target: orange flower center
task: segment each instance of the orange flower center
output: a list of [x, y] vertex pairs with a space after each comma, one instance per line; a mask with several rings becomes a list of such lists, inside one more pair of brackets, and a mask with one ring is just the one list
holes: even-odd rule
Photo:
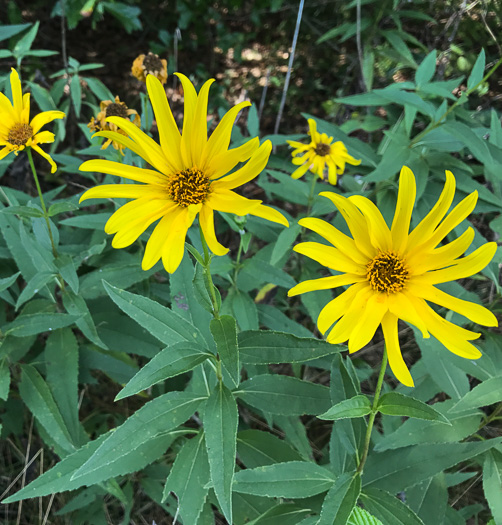
[[24, 146], [33, 136], [33, 129], [30, 125], [22, 123], [16, 123], [10, 130], [8, 134], [7, 141], [11, 144], [17, 146]]
[[329, 154], [331, 150], [331, 146], [328, 144], [324, 143], [321, 143], [317, 144], [314, 150], [317, 156], [325, 156]]
[[192, 204], [198, 204], [204, 202], [210, 191], [210, 181], [205, 174], [196, 168], [189, 168], [172, 175], [167, 184], [167, 190], [174, 202], [183, 207], [187, 207]]
[[403, 260], [393, 251], [389, 251], [380, 253], [367, 263], [367, 278], [373, 290], [380, 292], [395, 293], [403, 289], [409, 277], [409, 272]]

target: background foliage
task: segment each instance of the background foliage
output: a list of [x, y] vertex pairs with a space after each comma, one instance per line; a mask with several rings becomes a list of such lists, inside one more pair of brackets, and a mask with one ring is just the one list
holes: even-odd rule
[[[370, 196], [388, 219], [395, 205], [398, 171], [404, 163], [414, 171], [418, 184], [416, 222], [427, 213], [440, 192], [445, 168], [456, 174], [459, 200], [476, 189], [480, 198], [471, 225], [476, 229], [475, 247], [502, 233], [502, 132], [499, 113], [500, 69], [484, 80], [500, 56], [501, 9], [499, 0], [467, 3], [386, 0], [310, 2], [305, 7], [280, 136], [272, 134], [283, 88], [298, 5], [282, 1], [154, 3], [70, 0], [53, 3], [8, 1], [0, 16], [0, 86], [5, 93], [10, 66], [17, 67], [39, 110], [63, 109], [67, 121], [55, 123], [56, 141], [50, 149], [60, 169], [54, 176], [39, 165], [60, 256], [54, 258], [24, 154], [1, 160], [0, 323], [1, 491], [4, 523], [182, 523], [186, 525], [218, 523], [252, 524], [469, 524], [502, 523], [501, 478], [502, 338], [498, 329], [483, 331], [481, 360], [473, 362], [457, 358], [404, 325], [400, 334], [406, 361], [412, 365], [416, 386], [412, 391], [390, 379], [384, 387], [388, 407], [395, 407], [404, 392], [431, 409], [427, 415], [382, 407], [364, 476], [351, 476], [366, 428], [365, 418], [384, 344], [377, 335], [368, 348], [348, 360], [340, 347], [319, 340], [313, 320], [331, 296], [330, 290], [287, 300], [286, 291], [298, 281], [319, 276], [319, 266], [290, 252], [297, 239], [309, 237], [296, 223], [307, 214], [330, 219], [343, 230], [342, 221], [317, 193], [331, 187], [293, 179], [286, 138], [304, 138], [307, 117], [316, 118], [319, 130], [343, 141], [362, 165], [342, 177], [337, 192]], [[222, 293], [222, 318], [211, 322], [210, 303], [199, 261], [186, 255], [178, 271], [169, 278], [160, 265], [147, 272], [141, 271], [142, 241], [125, 250], [113, 250], [102, 227], [117, 203], [104, 202], [79, 210], [77, 203], [81, 190], [108, 178], [77, 171], [82, 159], [100, 156], [116, 160], [117, 152], [91, 141], [87, 123], [98, 111], [99, 101], [118, 96], [142, 114], [143, 127], [154, 134], [153, 117], [140, 84], [129, 75], [133, 58], [150, 50], [169, 59], [169, 73], [179, 69], [200, 85], [210, 75], [219, 80], [210, 101], [214, 116], [246, 96], [256, 105], [240, 119], [232, 137], [235, 146], [249, 136], [269, 137], [278, 148], [263, 174], [243, 191], [285, 209], [291, 225], [287, 231], [256, 218], [223, 217], [218, 223], [218, 236], [232, 252], [211, 262], [214, 281]], [[488, 306], [500, 317], [499, 251], [491, 264], [477, 277], [443, 287], [446, 292]], [[182, 106], [180, 90], [170, 75], [166, 89], [179, 117]], [[217, 382], [211, 363], [217, 350], [224, 365], [224, 385]], [[189, 233], [190, 242], [202, 252], [196, 229]], [[349, 398], [353, 404], [342, 414], [338, 404]], [[128, 151], [125, 162], [138, 162]]]

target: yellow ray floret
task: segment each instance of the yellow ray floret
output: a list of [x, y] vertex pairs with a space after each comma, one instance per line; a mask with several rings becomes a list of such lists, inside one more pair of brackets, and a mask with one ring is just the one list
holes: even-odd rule
[[[265, 167], [271, 152], [271, 141], [266, 141], [260, 145], [258, 139], [252, 139], [237, 148], [229, 149], [232, 127], [238, 112], [251, 104], [242, 102], [228, 111], [209, 138], [207, 136], [207, 113], [208, 93], [212, 80], [205, 83], [198, 94], [189, 79], [183, 75], [178, 74], [184, 89], [184, 120], [181, 134], [176, 124], [160, 81], [152, 75], [147, 75], [146, 84], [158, 126], [160, 145], [127, 119], [116, 116], [105, 119], [115, 125], [121, 133], [109, 130], [96, 133], [130, 149], [143, 158], [152, 168], [144, 169], [105, 160], [90, 160], [80, 165], [80, 170], [105, 173], [141, 183], [97, 186], [86, 191], [80, 199], [124, 197], [134, 199], [117, 210], [110, 218], [105, 227], [106, 233], [115, 234], [112, 245], [117, 248], [129, 247], [151, 224], [158, 221], [147, 243], [141, 267], [147, 271], [161, 259], [166, 270], [171, 273], [175, 271], [182, 260], [187, 231], [198, 215], [199, 224], [209, 248], [215, 255], [224, 255], [229, 250], [218, 242], [215, 232], [214, 210], [241, 215], [251, 214], [287, 226], [289, 221], [278, 211], [263, 205], [261, 200], [251, 200], [234, 193], [234, 189], [256, 177]], [[243, 166], [229, 174], [238, 164], [244, 162]]]
[[287, 141], [289, 145], [293, 147], [292, 156], [292, 160], [293, 164], [299, 166], [292, 174], [292, 178], [297, 179], [301, 177], [309, 170], [323, 180], [327, 170], [329, 183], [336, 186], [337, 180], [337, 176], [344, 173], [346, 163], [353, 165], [358, 165], [362, 162], [349, 155], [346, 147], [343, 142], [339, 141], [333, 142], [333, 138], [324, 133], [317, 132], [316, 123], [314, 119], [308, 119], [309, 131], [311, 142], [307, 144], [295, 141]]
[[50, 155], [41, 149], [39, 144], [50, 143], [54, 142], [54, 134], [48, 131], [40, 131], [44, 125], [56, 119], [64, 118], [65, 113], [58, 111], [48, 111], [37, 114], [30, 122], [30, 97], [29, 92], [23, 96], [21, 83], [17, 71], [12, 68], [10, 79], [12, 98], [12, 103], [4, 94], [0, 93], [0, 160], [13, 151], [16, 155], [25, 148], [30, 147], [50, 163], [52, 174], [56, 171], [57, 167]]
[[304, 242], [295, 246], [294, 250], [341, 274], [307, 281], [298, 284], [289, 291], [290, 296], [312, 291], [350, 285], [347, 289], [323, 308], [317, 321], [320, 332], [327, 335], [327, 341], [336, 344], [348, 341], [349, 352], [356, 352], [370, 342], [381, 324], [391, 368], [397, 379], [407, 386], [413, 386], [413, 380], [401, 354], [398, 336], [398, 319], [418, 327], [424, 337], [434, 336], [450, 351], [464, 358], [475, 359], [482, 355], [471, 342], [481, 334], [460, 327], [444, 319], [429, 306], [428, 302], [450, 309], [481, 325], [498, 326], [497, 318], [489, 310], [479, 305], [453, 297], [433, 285], [471, 276], [482, 270], [494, 256], [497, 246], [494, 242], [484, 244], [468, 255], [463, 256], [474, 238], [474, 232], [471, 227], [451, 243], [439, 245], [447, 235], [471, 213], [477, 201], [477, 192], [468, 195], [448, 213], [455, 193], [455, 177], [447, 170], [445, 186], [436, 204], [421, 222], [410, 232], [410, 223], [416, 196], [416, 178], [408, 167], [401, 170], [397, 205], [390, 229], [377, 207], [365, 197], [357, 196], [346, 198], [331, 192], [320, 193], [333, 202], [347, 222], [352, 237], [347, 236], [326, 222], [315, 218], [302, 219], [299, 224], [314, 231], [333, 246], [312, 242]]

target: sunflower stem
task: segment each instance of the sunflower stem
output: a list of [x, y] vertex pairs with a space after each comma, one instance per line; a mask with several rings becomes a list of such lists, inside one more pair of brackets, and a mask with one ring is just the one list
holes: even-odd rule
[[58, 255], [51, 228], [50, 224], [49, 217], [42, 193], [41, 188], [34, 163], [32, 157], [31, 148], [26, 148], [27, 153], [31, 169], [33, 174], [39, 197], [44, 216], [46, 223], [54, 257], [57, 259]]
[[219, 308], [217, 299], [215, 286], [213, 282], [210, 270], [211, 257], [209, 254], [209, 250], [203, 233], [201, 228], [199, 228], [202, 245], [203, 248], [204, 258], [203, 272], [208, 286], [213, 312], [212, 311], [214, 319], [219, 319]]
[[357, 468], [357, 473], [361, 474], [363, 470], [368, 454], [371, 440], [371, 435], [375, 420], [378, 410], [377, 410], [387, 364], [387, 354], [385, 346], [384, 349], [381, 366], [378, 378], [371, 412], [369, 417], [367, 429], [365, 437], [364, 448], [362, 455]]

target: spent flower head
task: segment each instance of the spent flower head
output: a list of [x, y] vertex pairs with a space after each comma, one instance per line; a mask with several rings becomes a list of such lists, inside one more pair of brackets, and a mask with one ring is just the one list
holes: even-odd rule
[[309, 170], [323, 180], [327, 169], [329, 183], [333, 185], [337, 184], [337, 176], [344, 172], [346, 163], [353, 165], [358, 165], [362, 162], [349, 155], [346, 146], [340, 141], [333, 142], [333, 138], [324, 133], [320, 134], [317, 130], [316, 123], [314, 119], [308, 119], [309, 129], [309, 134], [312, 140], [308, 145], [297, 141], [287, 140], [288, 144], [294, 148], [292, 152], [292, 164], [299, 166], [292, 174], [292, 178], [297, 179], [301, 177]]
[[150, 52], [147, 55], [141, 54], [135, 59], [131, 68], [132, 75], [142, 82], [146, 83], [146, 79], [148, 75], [152, 75], [158, 79], [164, 85], [167, 81], [168, 74], [167, 71], [167, 59], [160, 59], [158, 55]]
[[[271, 152], [271, 141], [266, 141], [260, 145], [258, 138], [251, 139], [238, 147], [229, 149], [232, 127], [239, 112], [251, 103], [243, 102], [230, 109], [223, 117], [209, 138], [207, 134], [207, 113], [208, 93], [213, 80], [207, 81], [198, 92], [186, 76], [177, 73], [184, 89], [184, 116], [182, 132], [178, 129], [167, 100], [166, 94], [159, 80], [151, 74], [147, 78], [147, 89], [155, 115], [160, 138], [160, 145], [128, 120], [119, 116], [107, 117], [106, 121], [114, 124], [129, 136], [113, 131], [101, 131], [95, 134], [118, 142], [143, 158], [152, 168], [146, 169], [105, 160], [90, 160], [80, 165], [80, 170], [107, 173], [141, 183], [137, 184], [111, 184], [91, 188], [82, 195], [81, 201], [92, 198], [128, 198], [133, 199], [115, 212], [105, 225], [105, 232], [114, 235], [112, 246], [119, 249], [129, 246], [151, 225], [160, 219], [147, 243], [141, 267], [147, 271], [161, 259], [166, 270], [171, 273], [175, 271], [182, 260], [187, 231], [198, 215], [199, 224], [209, 248], [215, 255], [223, 255], [229, 251], [216, 240], [213, 210], [240, 215], [250, 214], [288, 226], [286, 218], [274, 209], [263, 205], [261, 200], [250, 200], [235, 193], [233, 189], [255, 178], [264, 168]], [[229, 174], [241, 162], [243, 166]]]
[[320, 194], [331, 200], [346, 221], [352, 237], [346, 235], [327, 222], [316, 218], [303, 218], [299, 224], [314, 231], [328, 241], [333, 246], [312, 242], [302, 242], [293, 249], [340, 274], [303, 282], [288, 291], [290, 296], [312, 291], [346, 286], [350, 286], [324, 307], [317, 320], [318, 329], [324, 334], [329, 331], [327, 341], [334, 344], [348, 341], [349, 352], [356, 352], [370, 342], [381, 324], [391, 368], [397, 379], [407, 386], [413, 386], [413, 380], [401, 354], [398, 336], [398, 318], [418, 328], [426, 339], [432, 335], [450, 351], [464, 358], [477, 359], [482, 354], [470, 341], [478, 338], [480, 334], [460, 327], [441, 317], [427, 302], [433, 303], [459, 313], [476, 323], [487, 326], [497, 326], [497, 319], [489, 310], [479, 305], [451, 296], [434, 285], [468, 277], [482, 270], [494, 256], [497, 246], [494, 242], [484, 244], [466, 256], [462, 256], [474, 239], [474, 230], [470, 227], [451, 243], [441, 244], [448, 234], [472, 212], [477, 201], [477, 191], [468, 195], [447, 214], [453, 200], [455, 191], [455, 177], [447, 170], [445, 186], [436, 204], [420, 223], [409, 233], [409, 227], [416, 194], [415, 178], [410, 168], [402, 167], [397, 203], [391, 229], [387, 225], [376, 205], [364, 196], [343, 197], [332, 192], [324, 192]]
[[[140, 127], [141, 123], [140, 117], [135, 109], [129, 109], [125, 103], [120, 101], [120, 97], [116, 96], [114, 101], [109, 100], [101, 101], [100, 104], [100, 111], [96, 117], [97, 118], [91, 117], [88, 127], [94, 132], [103, 131], [110, 131], [117, 132], [125, 137], [128, 137], [126, 133], [118, 128], [116, 124], [107, 121], [106, 118], [113, 116], [118, 116], [130, 120], [130, 116], [135, 115], [132, 123], [138, 127]], [[109, 138], [103, 143], [101, 149], [106, 149], [111, 143], [115, 149], [120, 151], [123, 155], [124, 146], [120, 143]]]
[[0, 148], [0, 160], [12, 152], [17, 154], [26, 148], [30, 147], [50, 163], [52, 174], [56, 171], [57, 167], [51, 156], [40, 148], [39, 144], [50, 143], [54, 142], [55, 135], [48, 131], [40, 131], [44, 125], [56, 119], [65, 118], [65, 113], [58, 111], [48, 111], [37, 113], [30, 122], [30, 93], [23, 94], [20, 79], [16, 70], [12, 68], [10, 79], [12, 98], [12, 103], [5, 94], [0, 93]]

